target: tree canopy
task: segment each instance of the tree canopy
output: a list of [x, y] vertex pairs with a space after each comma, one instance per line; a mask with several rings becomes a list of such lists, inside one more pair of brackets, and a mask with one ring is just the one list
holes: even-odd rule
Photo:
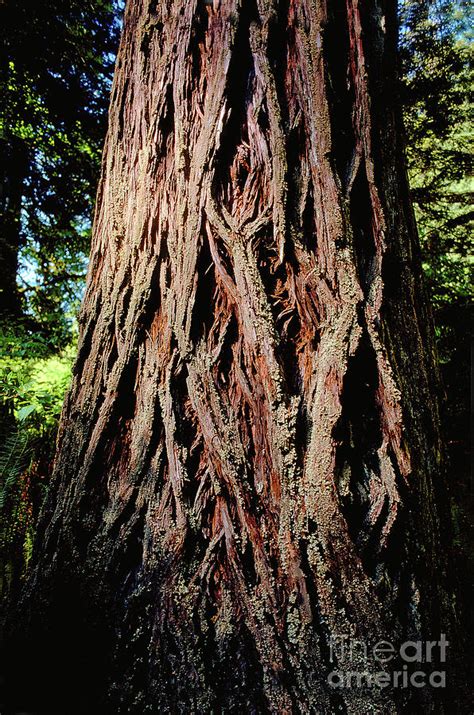
[[405, 117], [408, 167], [411, 189], [423, 253], [424, 270], [434, 311], [438, 348], [447, 396], [446, 434], [456, 470], [464, 471], [468, 458], [469, 400], [467, 386], [469, 382], [472, 315], [473, 219], [474, 180], [473, 175], [474, 138], [472, 118], [473, 55], [472, 34], [472, 6], [469, 2], [444, 0], [438, 2], [403, 0], [400, 6], [400, 24], [401, 94]]
[[7, 0], [0, 4], [0, 21], [2, 28], [2, 42], [0, 50], [0, 141], [4, 161], [0, 178], [1, 188], [0, 258], [4, 281], [3, 297], [0, 302], [3, 311], [18, 318], [27, 316], [32, 319], [31, 326], [51, 338], [56, 348], [64, 346], [70, 338], [70, 323], [81, 294], [89, 242], [91, 215], [107, 118], [107, 109], [118, 31], [117, 7], [113, 2], [98, 0], [63, 2], [59, 0]]
[[31, 531], [50, 469], [58, 418], [70, 370], [76, 311], [82, 294], [90, 239], [91, 217], [107, 120], [107, 110], [120, 21], [120, 4], [114, 1], [6, 0], [0, 3], [1, 42], [0, 47], [0, 150], [2, 157], [0, 169], [0, 409], [0, 510], [2, 521], [0, 541], [4, 555], [2, 585], [16, 567], [20, 573], [28, 554]]

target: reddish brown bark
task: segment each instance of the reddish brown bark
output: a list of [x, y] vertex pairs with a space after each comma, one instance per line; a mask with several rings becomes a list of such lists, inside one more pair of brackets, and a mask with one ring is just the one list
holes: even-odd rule
[[402, 712], [402, 704], [419, 693], [332, 691], [327, 684], [329, 640], [340, 633], [370, 642], [438, 637], [450, 625], [439, 542], [443, 490], [431, 327], [422, 288], [416, 235], [407, 193], [395, 99], [396, 2], [235, 0], [151, 3], [137, 0], [128, 3], [112, 98], [78, 357], [61, 425], [54, 483], [44, 514], [28, 596], [35, 632], [42, 634], [38, 612], [56, 635], [58, 652], [69, 654], [84, 646], [94, 664], [74, 663], [90, 684], [84, 702], [101, 702], [102, 712], [364, 712]]

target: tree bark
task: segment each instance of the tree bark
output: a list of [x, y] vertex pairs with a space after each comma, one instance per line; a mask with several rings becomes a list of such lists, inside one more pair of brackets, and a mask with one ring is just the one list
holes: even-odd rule
[[[442, 712], [441, 698], [434, 689], [331, 689], [330, 638], [343, 634], [370, 643], [438, 638], [454, 622], [445, 580], [449, 511], [444, 482], [431, 318], [422, 285], [420, 254], [407, 187], [396, 95], [396, 3], [353, 0], [226, 0], [154, 3], [136, 0], [128, 3], [113, 90], [78, 355], [62, 418], [53, 484], [43, 513], [23, 607], [30, 613], [29, 637], [36, 669], [48, 641], [48, 668], [60, 673], [70, 712], [152, 712], [390, 713], [421, 705]], [[51, 711], [59, 707], [58, 683], [37, 679]]]

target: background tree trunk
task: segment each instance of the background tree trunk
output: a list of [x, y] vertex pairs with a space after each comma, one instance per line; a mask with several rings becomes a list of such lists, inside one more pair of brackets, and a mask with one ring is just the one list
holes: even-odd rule
[[32, 573], [22, 608], [30, 613], [28, 652], [50, 712], [183, 712], [402, 712], [406, 702], [430, 707], [437, 690], [332, 690], [328, 685], [330, 638], [343, 633], [369, 643], [437, 638], [453, 621], [445, 581], [444, 541], [450, 514], [443, 479], [431, 322], [422, 286], [419, 250], [407, 189], [396, 97], [396, 1], [232, 0], [208, 2], [128, 2], [114, 84], [78, 356], [60, 430], [54, 481], [40, 524]]
[[19, 253], [21, 241], [21, 212], [25, 177], [27, 170], [27, 157], [23, 141], [15, 137], [10, 137], [9, 140], [0, 138], [0, 150], [2, 157], [2, 167], [0, 171], [0, 272], [1, 276], [0, 299], [0, 319], [18, 318], [21, 314], [21, 299], [17, 283], [17, 278], [19, 263]]

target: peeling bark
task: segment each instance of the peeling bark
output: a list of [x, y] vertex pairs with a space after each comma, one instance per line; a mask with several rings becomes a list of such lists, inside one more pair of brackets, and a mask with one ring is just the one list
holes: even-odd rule
[[407, 702], [433, 706], [435, 692], [332, 690], [328, 685], [330, 637], [345, 633], [368, 643], [437, 637], [451, 625], [443, 550], [446, 515], [431, 324], [422, 285], [419, 251], [407, 189], [395, 96], [396, 3], [353, 0], [226, 0], [153, 3], [137, 0], [128, 3], [114, 84], [74, 380], [63, 411], [53, 485], [43, 514], [26, 598], [37, 640], [49, 629], [50, 651], [72, 658], [62, 672], [67, 684], [86, 676], [85, 703], [101, 704], [101, 712], [225, 712], [320, 713], [402, 712]]

